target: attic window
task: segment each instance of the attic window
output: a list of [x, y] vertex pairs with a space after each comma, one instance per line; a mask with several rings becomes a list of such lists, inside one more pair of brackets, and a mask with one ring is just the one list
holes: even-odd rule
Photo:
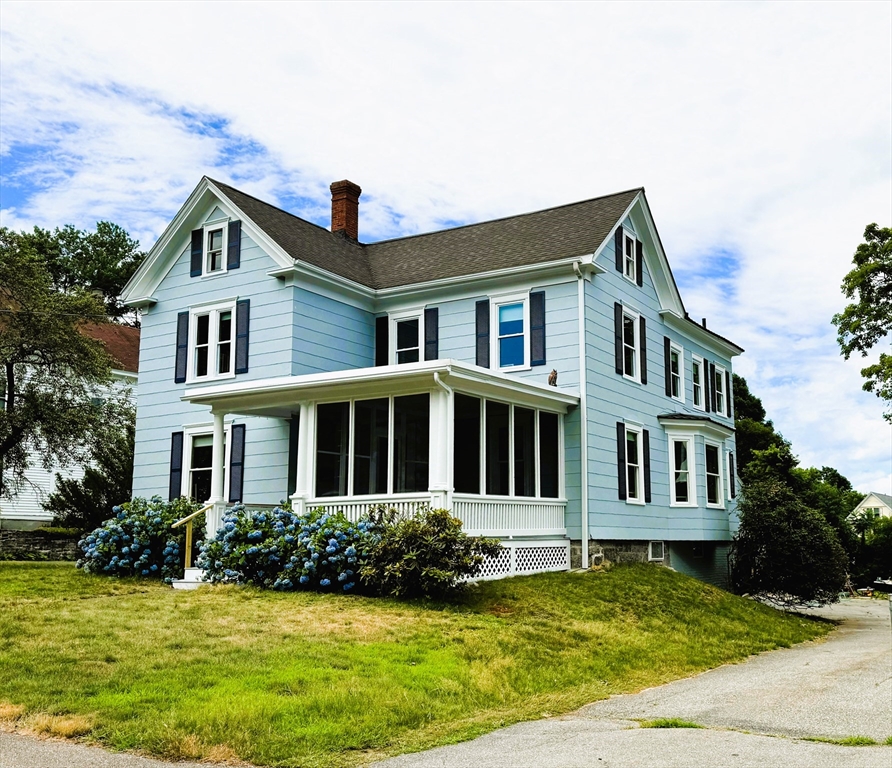
[[204, 258], [203, 262], [205, 275], [223, 272], [226, 268], [226, 262], [225, 258], [227, 234], [227, 223], [219, 223], [204, 226]]
[[632, 282], [637, 282], [636, 257], [636, 239], [631, 235], [624, 233], [624, 253], [623, 258], [624, 270], [623, 275]]

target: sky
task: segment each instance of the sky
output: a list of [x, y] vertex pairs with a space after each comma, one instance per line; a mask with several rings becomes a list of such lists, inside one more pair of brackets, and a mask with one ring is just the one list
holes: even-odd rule
[[747, 350], [733, 362], [804, 466], [835, 466], [860, 490], [892, 493], [892, 427], [882, 419], [883, 403], [861, 389], [860, 369], [878, 357], [841, 359], [831, 318], [847, 304], [839, 286], [868, 223], [892, 226], [892, 2], [309, 3], [253, 2], [0, 2], [0, 224], [16, 229], [70, 225], [91, 229], [99, 219], [119, 223], [149, 249], [204, 174], [232, 185], [326, 227], [330, 222], [329, 182], [347, 178], [361, 185], [360, 240], [367, 242], [530, 211], [643, 186], [688, 312]]

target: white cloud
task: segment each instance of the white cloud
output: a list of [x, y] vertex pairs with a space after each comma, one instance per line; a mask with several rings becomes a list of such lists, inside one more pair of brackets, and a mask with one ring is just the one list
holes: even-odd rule
[[[348, 177], [364, 187], [360, 231], [367, 239], [529, 210], [644, 185], [689, 311], [748, 349], [738, 366], [805, 464], [832, 464], [866, 490], [892, 491], [890, 435], [878, 398], [860, 391], [859, 361], [841, 361], [828, 320], [844, 303], [838, 287], [867, 222], [889, 223], [892, 200], [892, 61], [888, 3], [317, 4], [227, 3], [216, 13], [205, 3], [5, 3], [0, 47], [3, 183], [22, 181], [1, 221], [12, 226], [118, 220], [147, 244], [158, 234], [204, 172], [268, 200], [310, 200], [296, 213], [325, 222], [329, 181]], [[716, 248], [734, 253], [738, 268], [719, 283], [699, 267]], [[8, 172], [8, 162], [24, 144], [47, 150]], [[201, 132], [195, 120], [213, 122]]]

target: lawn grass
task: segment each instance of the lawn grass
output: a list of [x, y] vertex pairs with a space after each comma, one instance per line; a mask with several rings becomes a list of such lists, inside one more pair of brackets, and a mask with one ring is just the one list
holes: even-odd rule
[[136, 750], [171, 759], [242, 759], [261, 765], [318, 767], [359, 765], [386, 756], [466, 739], [509, 723], [567, 712], [611, 694], [639, 690], [760, 652], [820, 637], [832, 629], [831, 623], [783, 613], [655, 566], [621, 566], [608, 572], [547, 574], [484, 583], [451, 605], [305, 593], [282, 594], [235, 587], [205, 587], [193, 592], [176, 591], [156, 583], [88, 576], [60, 563], [0, 563], [0, 717], [23, 728], [78, 735], [112, 749]]
[[640, 727], [645, 728], [655, 728], [659, 729], [674, 728], [680, 728], [701, 729], [704, 727], [692, 722], [677, 718], [662, 718], [653, 720], [640, 722]]

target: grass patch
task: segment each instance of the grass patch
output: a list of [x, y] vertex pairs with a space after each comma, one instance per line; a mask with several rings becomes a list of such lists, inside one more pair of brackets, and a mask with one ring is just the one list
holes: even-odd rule
[[[862, 736], [852, 736], [841, 738], [819, 737], [812, 737], [805, 740], [838, 745], [858, 747], [863, 746], [877, 746], [878, 742], [870, 737]], [[890, 737], [883, 743], [887, 745], [892, 744], [892, 737]]]
[[685, 728], [700, 729], [704, 727], [695, 723], [677, 718], [661, 718], [653, 720], [640, 722], [640, 727], [645, 728]]
[[[170, 759], [242, 759], [261, 765], [317, 767], [354, 766], [390, 755], [463, 740], [511, 723], [569, 711], [612, 694], [637, 691], [764, 651], [820, 637], [833, 629], [829, 622], [782, 613], [653, 565], [618, 567], [604, 573], [556, 573], [484, 583], [453, 604], [408, 602], [352, 596], [262, 592], [251, 588], [217, 587], [185, 592], [149, 582], [84, 575], [67, 563], [0, 563], [0, 690], [23, 728], [38, 714], [69, 720], [74, 731], [111, 749], [135, 750]], [[46, 727], [64, 730], [63, 720], [52, 720]]]

